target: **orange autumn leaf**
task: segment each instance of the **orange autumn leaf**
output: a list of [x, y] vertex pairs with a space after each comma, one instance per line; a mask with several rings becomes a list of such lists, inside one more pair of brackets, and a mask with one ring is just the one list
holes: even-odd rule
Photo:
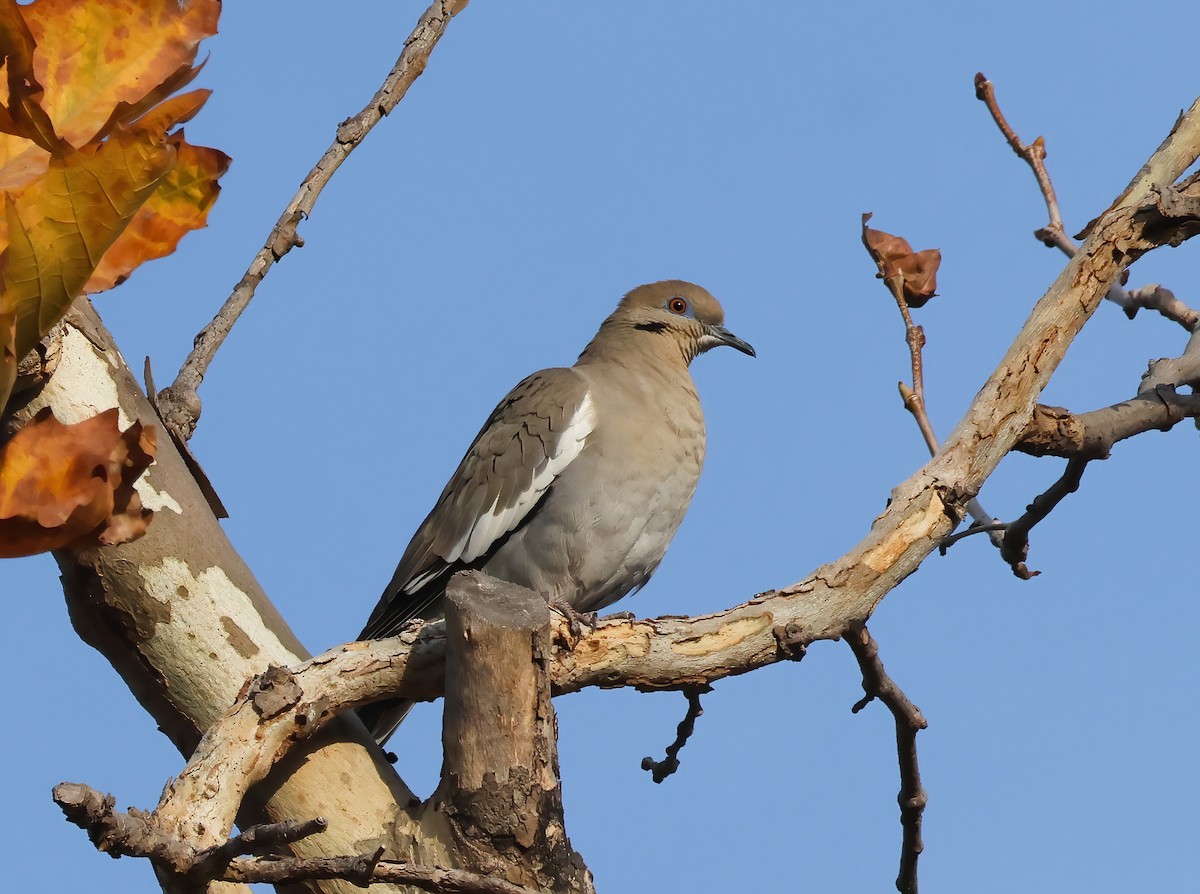
[[143, 535], [153, 514], [142, 507], [133, 485], [153, 460], [155, 451], [155, 429], [135, 423], [122, 433], [119, 428], [119, 411], [115, 408], [73, 425], [60, 424], [46, 408], [0, 449], [0, 558], [28, 555], [62, 547], [81, 548], [125, 542]]
[[[0, 23], [12, 20], [12, 10], [17, 9], [37, 47], [32, 54], [32, 76], [44, 92], [39, 103], [59, 136], [77, 149], [95, 138], [106, 126], [127, 121], [146, 110], [145, 102], [156, 103], [187, 84], [198, 70], [193, 65], [200, 41], [216, 32], [220, 0], [142, 0], [39, 0], [19, 8], [12, 0], [4, 0]], [[18, 188], [47, 166], [50, 153], [31, 143], [26, 136], [0, 135], [0, 189]], [[0, 43], [6, 44], [14, 28], [0, 29]], [[17, 39], [14, 50], [20, 51], [25, 43]]]
[[85, 284], [103, 255], [175, 163], [175, 149], [142, 132], [117, 131], [104, 142], [65, 152], [61, 158], [53, 158], [44, 177], [32, 183], [15, 196], [6, 196], [6, 218], [9, 242], [0, 311], [17, 313], [16, 352], [22, 357], [65, 312]]
[[[70, 209], [60, 201], [54, 223], [40, 230], [56, 244], [39, 244], [30, 234], [8, 233], [13, 213], [0, 214], [0, 249], [11, 241], [35, 261], [38, 283], [32, 286], [29, 263], [13, 265], [10, 273], [24, 293], [0, 297], [0, 311], [18, 312], [17, 350], [25, 348], [31, 330], [43, 331], [80, 291], [100, 291], [122, 281], [143, 261], [172, 253], [185, 233], [206, 225], [208, 212], [219, 191], [217, 181], [230, 162], [220, 151], [189, 146], [180, 133], [167, 137], [167, 131], [196, 115], [212, 91], [202, 90], [170, 96], [194, 78], [200, 67], [193, 65], [200, 40], [216, 31], [219, 0], [95, 0], [84, 5], [70, 0], [38, 0], [26, 6], [0, 0], [0, 49], [8, 70], [6, 103], [0, 111], [0, 184], [28, 226], [34, 223], [23, 207], [45, 208], [48, 183], [82, 163], [81, 172], [95, 173], [95, 166], [85, 161], [110, 150], [103, 148], [116, 141], [126, 151], [140, 139], [164, 144], [159, 149], [183, 159], [183, 166], [167, 178], [167, 166], [160, 171], [162, 193], [139, 186], [131, 196], [117, 184], [98, 182], [88, 195], [71, 195]], [[30, 316], [30, 289], [40, 293], [36, 315]], [[79, 232], [64, 234], [76, 214], [90, 220], [74, 222]], [[71, 193], [50, 182], [49, 193], [61, 196]]]
[[[204, 225], [229, 159], [220, 151], [187, 145], [181, 132], [167, 134], [200, 111], [210, 90], [174, 95], [195, 78], [198, 43], [216, 31], [220, 0], [36, 0], [26, 5], [0, 0], [0, 49], [5, 75], [0, 84], [0, 188], [4, 193], [0, 237], [0, 410], [10, 394], [18, 361], [63, 314], [83, 289], [99, 290], [121, 281], [143, 261], [171, 253], [186, 232]], [[114, 410], [73, 426], [63, 426], [43, 413], [0, 449], [0, 556], [25, 554], [63, 547], [118, 543], [142, 535], [151, 515], [143, 509], [132, 484], [154, 457], [154, 431], [136, 425], [122, 435]]]
[[905, 302], [909, 307], [919, 308], [936, 295], [936, 275], [941, 259], [940, 249], [931, 249], [914, 252], [908, 241], [901, 237], [868, 227], [867, 223], [873, 215], [865, 213], [862, 220], [862, 241], [880, 270], [880, 277], [886, 280], [899, 276], [902, 285]]
[[208, 213], [220, 192], [218, 180], [229, 166], [230, 158], [219, 150], [189, 145], [181, 137], [169, 139], [176, 147], [177, 162], [144, 204], [137, 210], [129, 224], [105, 254], [83, 289], [87, 294], [108, 289], [124, 281], [133, 270], [145, 261], [165, 256], [173, 252], [184, 235], [193, 230], [206, 226]]

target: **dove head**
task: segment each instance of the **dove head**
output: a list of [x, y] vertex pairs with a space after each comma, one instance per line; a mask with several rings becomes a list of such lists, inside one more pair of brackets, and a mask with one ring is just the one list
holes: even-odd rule
[[703, 287], [681, 280], [666, 280], [636, 287], [623, 298], [616, 309], [602, 325], [600, 331], [581, 357], [585, 361], [592, 354], [603, 353], [611, 345], [674, 357], [681, 356], [685, 364], [709, 349], [723, 345], [732, 347], [750, 356], [756, 355], [750, 344], [736, 336], [724, 326], [724, 312], [719, 302]]

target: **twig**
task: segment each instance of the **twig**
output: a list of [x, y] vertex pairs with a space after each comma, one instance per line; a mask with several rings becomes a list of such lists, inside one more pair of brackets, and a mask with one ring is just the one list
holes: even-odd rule
[[712, 691], [711, 687], [703, 685], [684, 688], [683, 692], [688, 702], [688, 710], [683, 720], [678, 724], [676, 737], [672, 744], [667, 747], [664, 761], [655, 761], [649, 756], [642, 759], [641, 768], [652, 773], [653, 782], [659, 783], [677, 771], [680, 765], [678, 754], [693, 734], [695, 721], [703, 712], [700, 700], [701, 695]]
[[1001, 548], [1001, 556], [1009, 563], [1016, 577], [1027, 580], [1038, 575], [1039, 571], [1030, 571], [1024, 563], [1029, 547], [1028, 535], [1032, 528], [1047, 517], [1054, 508], [1068, 495], [1078, 489], [1082, 475], [1091, 458], [1083, 457], [1074, 457], [1069, 460], [1063, 475], [1043, 493], [1037, 496], [1028, 506], [1026, 513], [1008, 525]]
[[[997, 102], [993, 83], [979, 71], [974, 80], [977, 98], [985, 104], [999, 129], [1012, 150], [1030, 166], [1047, 207], [1049, 218], [1047, 225], [1034, 231], [1034, 236], [1046, 245], [1060, 249], [1068, 258], [1074, 256], [1077, 250], [1075, 242], [1066, 234], [1053, 185], [1045, 165], [1046, 151], [1043, 137], [1037, 137], [1031, 145], [1023, 143], [1007, 121]], [[1120, 306], [1128, 318], [1133, 319], [1141, 308], [1151, 309], [1191, 331], [1200, 323], [1200, 312], [1190, 308], [1169, 290], [1157, 285], [1150, 285], [1127, 291], [1124, 287], [1128, 274], [1108, 291], [1105, 298]], [[1196, 178], [1190, 178], [1179, 185], [1180, 190], [1186, 190]]]
[[324, 818], [318, 817], [307, 821], [287, 820], [277, 823], [255, 825], [225, 842], [199, 855], [193, 871], [201, 877], [213, 879], [222, 878], [231, 862], [240, 857], [251, 854], [260, 854], [274, 847], [295, 842], [327, 830], [327, 823]]
[[1157, 284], [1150, 284], [1128, 291], [1123, 290], [1128, 303], [1124, 305], [1127, 316], [1132, 318], [1140, 307], [1156, 311], [1161, 315], [1191, 331], [1195, 331], [1200, 323], [1200, 311], [1191, 308], [1176, 297], [1173, 291]]
[[902, 833], [902, 849], [896, 887], [902, 894], [918, 894], [917, 862], [923, 848], [921, 829], [923, 812], [929, 798], [921, 782], [916, 745], [916, 735], [928, 725], [922, 714], [887, 673], [879, 656], [878, 645], [864, 625], [858, 625], [847, 631], [846, 640], [858, 661], [863, 677], [862, 684], [865, 695], [851, 709], [856, 714], [877, 697], [885, 704], [894, 716], [901, 785], [898, 800], [901, 812]]
[[1076, 248], [1072, 240], [1066, 235], [1053, 185], [1045, 166], [1046, 153], [1044, 139], [1039, 135], [1032, 144], [1024, 144], [1010, 126], [997, 103], [993, 84], [979, 71], [974, 80], [977, 98], [984, 102], [1005, 139], [1014, 152], [1028, 163], [1034, 174], [1046, 205], [1049, 219], [1047, 226], [1034, 233], [1047, 246], [1058, 247], [1069, 256], [1073, 256]]
[[247, 883], [290, 883], [309, 880], [330, 879], [344, 879], [364, 887], [372, 883], [403, 884], [420, 890], [445, 894], [538, 894], [535, 890], [510, 883], [502, 879], [461, 870], [425, 866], [401, 862], [379, 861], [382, 847], [373, 854], [353, 856], [314, 858], [269, 857], [235, 860], [222, 880]]
[[1182, 354], [1176, 358], [1166, 358], [1155, 361], [1150, 364], [1139, 385], [1138, 394], [1142, 395], [1160, 390], [1164, 386], [1170, 387], [1191, 386], [1194, 392], [1200, 381], [1200, 326], [1192, 334]]
[[[931, 456], [936, 456], [940, 446], [927, 413], [923, 385], [923, 348], [926, 342], [923, 328], [914, 324], [911, 315], [904, 271], [893, 257], [890, 263], [880, 242], [873, 242], [867, 224], [871, 217], [869, 213], [862, 217], [862, 242], [869, 255], [876, 264], [879, 278], [884, 282], [895, 301], [905, 324], [906, 342], [909, 348], [912, 373], [912, 386], [899, 382], [898, 387], [904, 405], [916, 422]], [[984, 509], [975, 497], [966, 502], [966, 510], [977, 525], [989, 525], [996, 521]], [[1000, 547], [999, 535], [989, 535], [994, 545]], [[909, 251], [906, 240], [899, 240], [901, 249]], [[932, 296], [931, 289], [928, 294], [922, 294], [922, 302]]]
[[248, 304], [272, 265], [295, 247], [304, 245], [296, 230], [300, 221], [311, 214], [319, 195], [340, 165], [383, 117], [390, 113], [404, 97], [409, 87], [424, 70], [430, 55], [452, 18], [467, 5], [467, 0], [435, 0], [422, 16], [405, 42], [400, 56], [377, 92], [363, 109], [338, 127], [334, 142], [305, 177], [243, 277], [212, 321], [196, 336], [193, 349], [182, 366], [174, 382], [157, 395], [162, 421], [182, 441], [190, 439], [200, 415], [201, 405], [197, 391], [215, 354]]
[[950, 547], [959, 541], [975, 534], [1001, 532], [1007, 529], [1008, 523], [996, 521], [987, 523], [973, 523], [968, 528], [954, 533], [943, 539], [938, 548], [940, 555], [944, 556]]

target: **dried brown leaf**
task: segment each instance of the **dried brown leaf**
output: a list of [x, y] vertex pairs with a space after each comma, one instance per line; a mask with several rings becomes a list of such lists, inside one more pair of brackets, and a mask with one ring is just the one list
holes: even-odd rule
[[133, 485], [153, 460], [155, 451], [155, 430], [136, 422], [123, 432], [119, 428], [119, 411], [115, 408], [73, 425], [60, 424], [46, 408], [0, 449], [0, 558], [27, 555], [65, 547], [78, 548], [123, 542], [144, 535], [153, 513], [143, 508]]
[[940, 249], [930, 249], [914, 252], [909, 242], [902, 237], [868, 227], [867, 223], [872, 215], [868, 213], [863, 215], [862, 228], [863, 243], [878, 267], [880, 277], [886, 280], [899, 276], [905, 302], [910, 307], [921, 307], [936, 295], [936, 275], [941, 259]]

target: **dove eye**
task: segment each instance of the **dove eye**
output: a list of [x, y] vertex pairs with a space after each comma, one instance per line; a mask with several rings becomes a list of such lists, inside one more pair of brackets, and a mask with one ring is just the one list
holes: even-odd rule
[[685, 313], [688, 309], [688, 304], [686, 300], [680, 297], [672, 297], [667, 304], [667, 309], [674, 314], [681, 315]]

